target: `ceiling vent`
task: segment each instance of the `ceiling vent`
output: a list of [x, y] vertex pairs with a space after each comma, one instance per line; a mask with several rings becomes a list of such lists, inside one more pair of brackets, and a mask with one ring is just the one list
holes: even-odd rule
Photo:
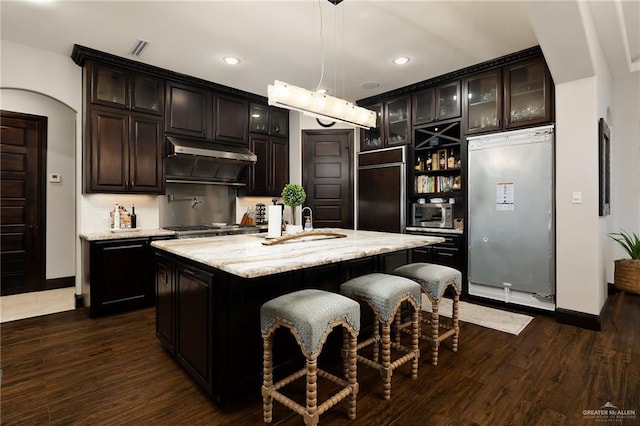
[[139, 38], [137, 40], [131, 49], [129, 53], [129, 54], [134, 56], [136, 57], [140, 57], [146, 49], [149, 46], [150, 42]]

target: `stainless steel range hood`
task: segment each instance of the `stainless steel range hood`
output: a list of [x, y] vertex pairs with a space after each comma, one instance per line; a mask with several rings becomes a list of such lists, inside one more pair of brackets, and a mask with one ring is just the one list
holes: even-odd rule
[[165, 167], [166, 181], [170, 183], [186, 183], [217, 184], [239, 186], [246, 185], [241, 180], [243, 171], [245, 167], [257, 161], [257, 156], [246, 148], [234, 146], [224, 145], [218, 143], [171, 136], [167, 136], [167, 157], [165, 161]]

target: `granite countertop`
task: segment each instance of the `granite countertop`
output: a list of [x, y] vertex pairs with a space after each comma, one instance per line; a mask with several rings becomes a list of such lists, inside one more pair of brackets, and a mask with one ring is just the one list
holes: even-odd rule
[[89, 241], [109, 240], [153, 237], [162, 236], [171, 236], [175, 235], [175, 231], [172, 231], [164, 229], [144, 229], [136, 228], [138, 229], [133, 229], [113, 232], [109, 230], [99, 232], [83, 233], [79, 235], [80, 238]]
[[360, 258], [444, 242], [443, 238], [426, 236], [340, 229], [315, 229], [322, 231], [331, 231], [348, 235], [344, 238], [310, 237], [304, 240], [292, 240], [281, 244], [269, 246], [262, 244], [267, 234], [253, 234], [233, 235], [210, 238], [167, 240], [152, 242], [151, 246], [165, 251], [244, 278], [254, 278], [321, 265]]

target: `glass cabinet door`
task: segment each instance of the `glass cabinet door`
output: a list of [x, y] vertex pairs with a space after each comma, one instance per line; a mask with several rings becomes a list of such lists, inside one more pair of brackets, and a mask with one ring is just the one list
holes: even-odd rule
[[506, 94], [505, 99], [505, 116], [507, 127], [520, 127], [543, 122], [550, 121], [550, 78], [542, 60], [532, 60], [506, 67], [504, 73]]
[[437, 94], [436, 98], [437, 102], [437, 116], [439, 120], [443, 120], [460, 116], [460, 83], [458, 81], [450, 84], [439, 86], [437, 89]]
[[431, 122], [435, 120], [435, 92], [433, 88], [429, 88], [413, 95], [412, 102], [413, 124], [416, 125]]
[[368, 130], [366, 129], [362, 130], [360, 147], [362, 151], [375, 149], [383, 147], [383, 103], [371, 105], [364, 107], [375, 112], [376, 114], [376, 125]]
[[502, 90], [501, 74], [499, 70], [485, 73], [466, 79], [464, 85], [465, 89], [466, 129], [466, 133], [476, 133], [496, 130], [500, 128], [500, 120], [502, 108], [501, 98]]
[[112, 106], [128, 108], [129, 102], [129, 96], [128, 89], [129, 85], [127, 72], [117, 68], [94, 64], [92, 95], [92, 102]]
[[387, 145], [398, 145], [410, 143], [411, 127], [411, 122], [409, 117], [411, 96], [405, 96], [400, 98], [386, 102], [386, 120], [385, 127], [386, 141]]
[[268, 134], [269, 129], [268, 108], [266, 105], [251, 103], [250, 106], [249, 131], [253, 133], [259, 133]]
[[135, 75], [133, 78], [134, 87], [133, 88], [132, 109], [137, 111], [155, 114], [161, 114], [163, 110], [164, 90], [164, 84], [162, 80], [144, 75]]
[[282, 137], [286, 137], [288, 133], [288, 111], [274, 108], [269, 108], [269, 118], [270, 125], [269, 127], [270, 131], [270, 135], [275, 136]]

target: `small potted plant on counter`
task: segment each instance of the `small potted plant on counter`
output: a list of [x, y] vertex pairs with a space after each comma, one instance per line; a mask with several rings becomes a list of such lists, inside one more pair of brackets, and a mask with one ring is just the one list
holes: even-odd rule
[[625, 292], [630, 292], [636, 294], [640, 294], [640, 237], [635, 233], [631, 234], [621, 231], [622, 232], [609, 234], [609, 236], [617, 242], [629, 255], [631, 259], [619, 259], [614, 261], [615, 265], [614, 276], [614, 285], [620, 292], [617, 302], [613, 321], [616, 321], [623, 299]]
[[285, 185], [281, 194], [284, 204], [291, 207], [291, 215], [292, 213], [291, 225], [287, 225], [287, 233], [302, 232], [302, 225], [295, 225], [296, 209], [297, 206], [301, 206], [304, 202], [306, 198], [306, 193], [302, 185], [289, 183]]

